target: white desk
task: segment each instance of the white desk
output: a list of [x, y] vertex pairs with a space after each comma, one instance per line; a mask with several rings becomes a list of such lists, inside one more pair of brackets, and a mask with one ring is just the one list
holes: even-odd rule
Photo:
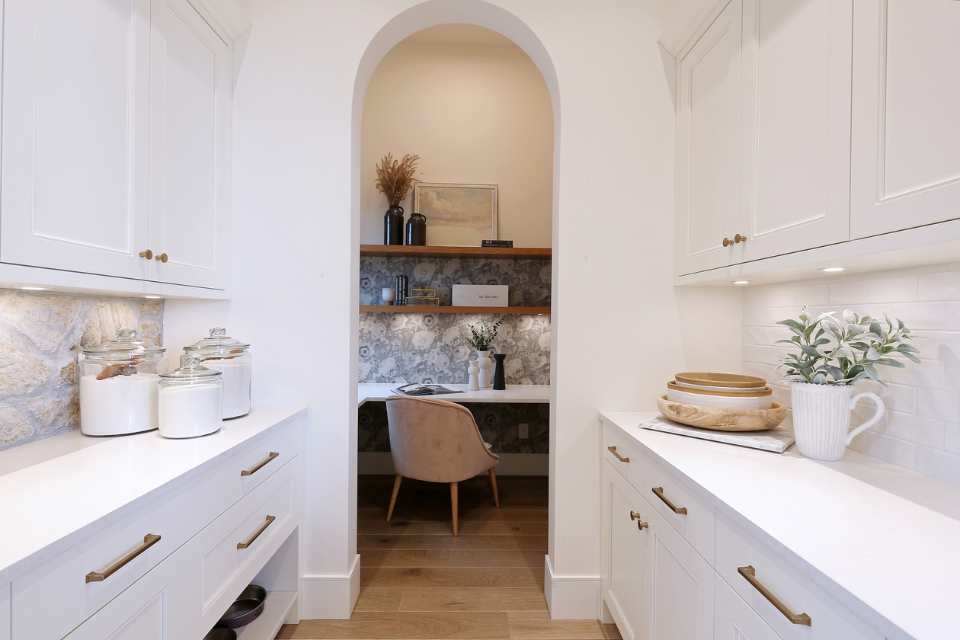
[[[491, 389], [486, 389], [478, 391], [469, 391], [466, 384], [443, 384], [449, 388], [459, 390], [463, 393], [428, 396], [420, 396], [435, 399], [447, 400], [458, 403], [483, 403], [548, 404], [550, 400], [550, 385], [508, 385], [505, 390], [496, 391]], [[392, 390], [404, 383], [359, 383], [358, 388], [358, 407], [369, 401], [383, 401], [388, 397], [398, 395]]]

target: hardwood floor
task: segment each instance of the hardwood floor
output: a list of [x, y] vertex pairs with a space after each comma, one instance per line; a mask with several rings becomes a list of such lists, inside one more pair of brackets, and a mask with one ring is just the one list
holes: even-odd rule
[[455, 538], [451, 533], [448, 486], [404, 480], [391, 524], [385, 521], [393, 478], [384, 476], [361, 476], [358, 489], [358, 543], [362, 566], [360, 595], [351, 620], [306, 620], [283, 628], [277, 638], [297, 640], [596, 640], [620, 637], [613, 625], [601, 625], [596, 621], [550, 621], [543, 593], [544, 563], [547, 541], [547, 478], [498, 477], [502, 508], [495, 509], [487, 477], [480, 477], [460, 484], [460, 536]]

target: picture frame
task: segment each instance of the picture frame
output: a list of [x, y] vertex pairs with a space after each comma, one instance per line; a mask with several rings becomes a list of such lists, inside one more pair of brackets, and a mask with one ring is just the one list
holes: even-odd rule
[[427, 244], [434, 246], [479, 246], [484, 239], [499, 239], [498, 185], [494, 184], [482, 184], [415, 182], [413, 190], [413, 212], [423, 214], [427, 220]]

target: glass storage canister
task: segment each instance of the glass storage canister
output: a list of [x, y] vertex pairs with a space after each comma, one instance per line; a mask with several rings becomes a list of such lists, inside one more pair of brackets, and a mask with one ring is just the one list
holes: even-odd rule
[[245, 416], [251, 412], [252, 376], [252, 356], [249, 344], [242, 343], [226, 335], [226, 328], [214, 328], [209, 331], [209, 336], [184, 349], [185, 351], [198, 353], [203, 364], [207, 367], [221, 372], [223, 381], [223, 419], [230, 419]]
[[223, 376], [221, 372], [203, 366], [199, 355], [194, 350], [181, 355], [181, 367], [169, 374], [160, 374], [158, 411], [160, 435], [169, 438], [190, 438], [202, 436], [218, 431], [222, 427]]
[[81, 431], [86, 435], [99, 436], [121, 435], [157, 429], [158, 424], [158, 369], [164, 348], [145, 346], [137, 331], [130, 329], [118, 329], [114, 340], [90, 347], [82, 348], [78, 358]]

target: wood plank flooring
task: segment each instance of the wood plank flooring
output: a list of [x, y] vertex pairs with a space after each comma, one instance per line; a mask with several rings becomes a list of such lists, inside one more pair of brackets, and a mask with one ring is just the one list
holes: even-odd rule
[[550, 621], [543, 593], [544, 563], [547, 541], [547, 478], [499, 477], [502, 508], [496, 510], [485, 476], [460, 484], [460, 537], [451, 536], [448, 486], [404, 480], [392, 524], [384, 522], [393, 478], [380, 476], [361, 476], [358, 491], [358, 546], [361, 557], [361, 592], [351, 620], [307, 620], [283, 627], [278, 638], [294, 640], [615, 640], [620, 637], [613, 625], [602, 625], [595, 621]]

